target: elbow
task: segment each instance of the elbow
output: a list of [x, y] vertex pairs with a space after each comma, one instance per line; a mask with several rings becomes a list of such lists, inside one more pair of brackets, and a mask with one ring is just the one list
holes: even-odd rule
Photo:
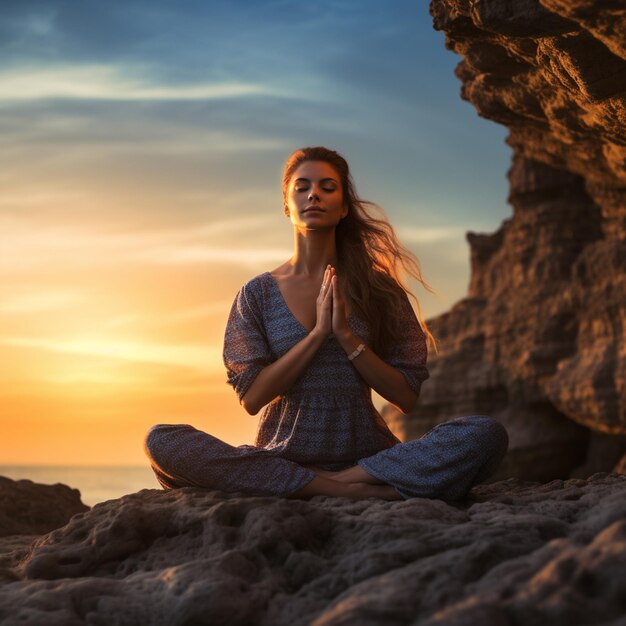
[[243, 407], [248, 414], [252, 416], [256, 415], [260, 411], [260, 407], [253, 402], [251, 398], [246, 398], [247, 393], [241, 398], [240, 402]]
[[253, 416], [255, 415], [259, 412], [260, 408], [253, 405], [248, 402], [242, 400], [241, 404], [249, 415]]

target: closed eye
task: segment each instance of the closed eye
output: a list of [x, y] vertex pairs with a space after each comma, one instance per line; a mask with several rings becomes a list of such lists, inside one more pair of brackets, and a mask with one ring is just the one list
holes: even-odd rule
[[[328, 193], [332, 193], [332, 192], [336, 191], [336, 188], [326, 188], [322, 187], [322, 190]], [[301, 192], [306, 191], [310, 188], [306, 187], [302, 187], [304, 188], [296, 188], [295, 191], [297, 192]]]

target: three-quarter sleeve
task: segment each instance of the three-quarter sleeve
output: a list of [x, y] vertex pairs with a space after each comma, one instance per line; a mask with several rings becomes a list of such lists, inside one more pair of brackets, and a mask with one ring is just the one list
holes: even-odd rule
[[400, 309], [400, 335], [394, 342], [386, 361], [402, 373], [413, 391], [419, 395], [422, 383], [430, 376], [426, 366], [427, 358], [427, 349], [426, 338], [413, 309], [407, 295], [403, 293]]
[[233, 387], [240, 401], [260, 371], [274, 360], [269, 346], [264, 327], [261, 307], [251, 283], [247, 283], [239, 291], [233, 303], [226, 326], [224, 338], [223, 359], [227, 372], [227, 383]]

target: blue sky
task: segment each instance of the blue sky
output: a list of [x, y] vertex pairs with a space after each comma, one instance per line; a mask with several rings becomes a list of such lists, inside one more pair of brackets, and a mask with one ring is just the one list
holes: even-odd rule
[[[445, 49], [444, 34], [434, 31], [426, 2], [323, 1], [315, 3], [276, 2], [18, 1], [3, 1], [0, 28], [0, 223], [4, 236], [0, 261], [0, 337], [7, 394], [21, 388], [76, 389], [76, 384], [95, 386], [107, 398], [115, 384], [135, 389], [174, 380], [187, 396], [226, 391], [220, 355], [224, 324], [235, 293], [245, 281], [284, 262], [292, 253], [293, 229], [282, 214], [281, 169], [291, 151], [305, 145], [327, 145], [348, 158], [359, 195], [382, 206], [402, 241], [419, 257], [426, 280], [439, 292], [439, 299], [417, 288], [426, 318], [445, 311], [465, 295], [469, 276], [469, 254], [465, 231], [492, 232], [511, 213], [506, 201], [510, 150], [505, 144], [506, 129], [479, 117], [473, 107], [460, 99], [460, 83], [453, 73], [460, 58]], [[124, 371], [112, 360], [116, 359], [157, 369]], [[190, 413], [207, 412], [202, 400]], [[224, 414], [241, 409], [232, 403]]]
[[[51, 192], [70, 186], [90, 187], [93, 194], [114, 191], [171, 198], [169, 203], [153, 202], [150, 209], [118, 205], [110, 219], [133, 228], [193, 222], [223, 210], [222, 201], [244, 217], [262, 208], [270, 211], [281, 202], [276, 176], [290, 151], [303, 145], [323, 144], [338, 150], [349, 160], [360, 194], [382, 205], [406, 242], [423, 258], [424, 271], [443, 296], [425, 307], [435, 314], [462, 296], [467, 284], [468, 258], [464, 230], [492, 231], [508, 213], [505, 176], [511, 152], [504, 144], [505, 129], [478, 117], [473, 107], [459, 98], [460, 83], [452, 73], [459, 57], [444, 49], [444, 34], [434, 31], [425, 3], [398, 1], [388, 3], [327, 1], [309, 5], [286, 2], [132, 2], [11, 2], [3, 4], [4, 16], [0, 29], [0, 89], [1, 131], [7, 148], [3, 164], [9, 184], [22, 182], [25, 162]], [[88, 217], [88, 202], [68, 214]], [[194, 192], [199, 202], [188, 202]]]

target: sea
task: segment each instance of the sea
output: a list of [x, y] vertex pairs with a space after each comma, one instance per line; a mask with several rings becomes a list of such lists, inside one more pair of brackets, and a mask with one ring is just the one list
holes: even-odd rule
[[157, 489], [161, 488], [149, 466], [47, 466], [25, 465], [4, 466], [0, 465], [0, 475], [14, 480], [28, 479], [36, 483], [49, 484], [62, 483], [80, 491], [82, 503], [90, 506], [144, 489]]

